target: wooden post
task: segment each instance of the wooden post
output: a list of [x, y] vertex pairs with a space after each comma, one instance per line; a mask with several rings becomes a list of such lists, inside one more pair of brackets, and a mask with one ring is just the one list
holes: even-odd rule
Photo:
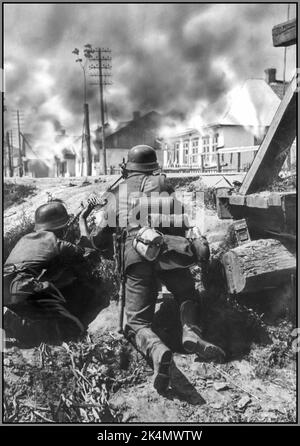
[[237, 171], [240, 172], [241, 166], [241, 152], [237, 152]]
[[291, 146], [296, 136], [297, 83], [297, 78], [295, 75], [286, 91], [285, 95], [278, 108], [265, 137], [250, 168], [245, 177], [239, 192], [244, 195], [254, 193], [259, 189], [262, 189], [270, 184], [280, 171], [285, 160], [287, 153]]
[[204, 172], [204, 154], [200, 154], [200, 160], [201, 168], [201, 172]]
[[219, 153], [216, 154], [217, 160], [217, 171], [220, 172], [221, 172], [220, 156], [220, 155]]
[[230, 250], [223, 255], [222, 259], [222, 263], [224, 267], [227, 283], [229, 293], [236, 294], [253, 292], [267, 288], [274, 288], [283, 283], [287, 280], [290, 274], [295, 274], [296, 268], [296, 257], [287, 250], [284, 245], [277, 240], [271, 239], [260, 239], [249, 242]]

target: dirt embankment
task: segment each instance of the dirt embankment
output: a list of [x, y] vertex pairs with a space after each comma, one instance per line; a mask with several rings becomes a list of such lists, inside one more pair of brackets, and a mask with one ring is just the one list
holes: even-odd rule
[[[223, 347], [227, 354], [226, 364], [214, 364], [199, 362], [195, 355], [187, 355], [181, 350], [178, 308], [171, 296], [163, 297], [157, 305], [154, 329], [175, 352], [172, 373], [172, 386], [165, 396], [157, 394], [153, 391], [151, 380], [152, 371], [144, 358], [118, 332], [118, 306], [115, 299], [93, 320], [85, 337], [77, 342], [69, 342], [58, 345], [42, 344], [32, 348], [25, 348], [17, 344], [7, 346], [4, 357], [4, 420], [9, 423], [28, 422], [183, 422], [296, 422], [296, 356], [292, 348], [293, 338], [292, 334], [293, 324], [289, 317], [288, 307], [289, 299], [283, 288], [274, 295], [265, 293], [242, 302], [229, 299], [222, 291], [202, 300], [202, 310], [205, 315], [205, 337]], [[80, 202], [93, 192], [97, 193], [115, 179], [109, 179], [90, 184], [68, 179], [36, 181], [34, 195], [25, 198], [25, 203], [10, 206], [5, 213], [5, 234], [9, 236], [18, 223], [18, 214], [27, 213], [30, 221], [35, 207], [46, 201], [47, 191], [64, 200], [72, 213], [79, 208]], [[218, 220], [213, 208], [204, 210], [206, 233], [211, 244], [213, 259], [232, 242], [229, 229], [230, 223]], [[113, 263], [103, 260], [98, 269], [98, 273], [105, 278], [104, 284], [110, 297], [115, 297], [115, 291], [112, 285]], [[199, 292], [203, 289], [200, 270], [194, 267], [193, 272], [198, 284]], [[220, 283], [220, 276], [214, 279]]]

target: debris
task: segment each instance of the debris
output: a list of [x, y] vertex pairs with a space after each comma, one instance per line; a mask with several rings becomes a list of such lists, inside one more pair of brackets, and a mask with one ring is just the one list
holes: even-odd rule
[[215, 402], [210, 405], [213, 409], [214, 409], [218, 410], [223, 408], [223, 403], [221, 402]]
[[237, 408], [241, 410], [246, 408], [247, 405], [252, 401], [251, 398], [245, 395], [245, 396], [242, 397], [237, 403]]
[[225, 382], [215, 382], [213, 386], [214, 386], [215, 390], [220, 391], [229, 389], [228, 388], [228, 384]]
[[12, 363], [10, 359], [9, 358], [5, 358], [3, 361], [3, 365], [8, 367], [12, 365]]
[[237, 383], [229, 374], [213, 364], [210, 364], [213, 368], [217, 370], [220, 374], [227, 378], [228, 380], [238, 388], [244, 392], [250, 395], [255, 399], [260, 402], [259, 398]]

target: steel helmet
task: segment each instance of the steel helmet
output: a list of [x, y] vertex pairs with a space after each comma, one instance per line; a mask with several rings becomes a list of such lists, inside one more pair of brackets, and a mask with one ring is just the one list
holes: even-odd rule
[[68, 224], [69, 218], [70, 218], [64, 205], [64, 204], [58, 201], [53, 201], [42, 205], [37, 208], [35, 212], [35, 231], [44, 230], [56, 230], [64, 228]]
[[126, 170], [130, 171], [149, 172], [159, 169], [159, 165], [157, 161], [156, 151], [150, 146], [146, 145], [138, 145], [131, 148], [128, 153], [128, 159], [126, 165]]

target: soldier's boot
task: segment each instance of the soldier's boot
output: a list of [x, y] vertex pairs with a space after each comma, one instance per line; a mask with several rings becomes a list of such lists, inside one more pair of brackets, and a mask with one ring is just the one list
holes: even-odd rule
[[184, 350], [189, 353], [197, 354], [199, 358], [204, 360], [209, 361], [223, 362], [225, 358], [225, 352], [219, 347], [213, 344], [208, 342], [203, 339], [202, 329], [197, 324], [197, 313], [198, 307], [196, 303], [192, 301], [185, 301], [181, 306], [180, 310], [180, 314], [182, 326], [182, 342]]
[[153, 364], [154, 373], [153, 380], [153, 385], [155, 389], [156, 389], [158, 393], [164, 393], [168, 390], [170, 383], [170, 371], [172, 360], [172, 354], [171, 350], [166, 347], [163, 343], [156, 345], [151, 353]]
[[171, 350], [166, 347], [159, 338], [151, 329], [152, 328], [144, 327], [137, 331], [135, 337], [135, 342], [138, 350], [148, 358], [152, 360], [153, 368], [154, 372], [153, 379], [153, 385], [156, 390], [160, 393], [164, 393], [168, 388], [170, 384], [170, 371], [172, 360], [172, 354]]
[[30, 342], [32, 337], [31, 334], [31, 329], [30, 325], [27, 320], [23, 318], [13, 311], [6, 307], [3, 307], [3, 330], [4, 328], [6, 338], [13, 338], [24, 343]]

